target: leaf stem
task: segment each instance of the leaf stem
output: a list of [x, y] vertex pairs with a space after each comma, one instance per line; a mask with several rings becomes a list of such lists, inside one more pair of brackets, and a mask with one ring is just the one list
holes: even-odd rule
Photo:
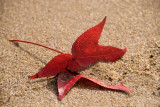
[[27, 43], [40, 46], [48, 49], [51, 50], [55, 51], [59, 53], [64, 54], [64, 53], [52, 48], [50, 48], [46, 46], [35, 43], [27, 41], [19, 40], [12, 39], [8, 41], [15, 42], [20, 42]]

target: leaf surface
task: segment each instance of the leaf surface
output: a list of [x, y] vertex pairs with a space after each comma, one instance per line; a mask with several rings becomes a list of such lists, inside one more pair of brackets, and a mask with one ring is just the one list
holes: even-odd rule
[[30, 79], [40, 78], [45, 77], [55, 76], [60, 73], [63, 72], [69, 72], [67, 71], [66, 70], [66, 66], [68, 62], [68, 60], [71, 60], [73, 56], [69, 54], [60, 54], [56, 56], [50, 61], [50, 62], [46, 64], [44, 68], [34, 75], [33, 76], [29, 76]]
[[[102, 46], [98, 44], [99, 39], [102, 31], [103, 30], [106, 19], [106, 16], [99, 24], [91, 28], [78, 37], [77, 39], [74, 43], [72, 47], [72, 54], [74, 58], [74, 59], [73, 63], [71, 63], [70, 62], [69, 69], [72, 71], [78, 71], [82, 68], [84, 68], [93, 64], [98, 61], [113, 62], [119, 59], [126, 53], [127, 49], [128, 48], [122, 49], [110, 46]], [[72, 66], [74, 62], [76, 66], [76, 62], [77, 63], [79, 64], [79, 68], [73, 68]]]
[[98, 85], [107, 89], [116, 90], [124, 91], [128, 93], [132, 93], [132, 91], [121, 83], [118, 85], [111, 85], [109, 86], [104, 84], [106, 83], [100, 80], [98, 80], [91, 78], [85, 76], [80, 74], [79, 75], [75, 75], [75, 76], [71, 74], [61, 73], [58, 77], [57, 84], [58, 86], [59, 100], [63, 100], [62, 99], [65, 95], [76, 82], [81, 78], [87, 79], [86, 80], [86, 81], [88, 80]]

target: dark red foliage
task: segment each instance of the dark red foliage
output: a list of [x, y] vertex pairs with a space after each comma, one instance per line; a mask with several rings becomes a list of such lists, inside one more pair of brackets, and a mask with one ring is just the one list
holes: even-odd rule
[[83, 75], [78, 74], [75, 72], [78, 72], [93, 64], [98, 61], [113, 62], [119, 59], [126, 53], [127, 49], [122, 49], [110, 46], [102, 46], [98, 44], [99, 39], [105, 23], [106, 19], [106, 17], [105, 17], [102, 22], [101, 22], [97, 25], [91, 28], [78, 37], [78, 38], [74, 43], [72, 47], [72, 55], [70, 54], [65, 54], [61, 52], [54, 49], [52, 49], [42, 45], [26, 41], [16, 40], [9, 40], [12, 41], [16, 41], [34, 44], [37, 45], [53, 50], [60, 53], [60, 54], [54, 57], [44, 68], [34, 75], [33, 76], [29, 76], [30, 79], [45, 77], [55, 76], [59, 73], [57, 82], [59, 95], [59, 100], [61, 100], [69, 89], [74, 85], [76, 81], [77, 81], [81, 78], [84, 78], [105, 88], [115, 90], [120, 90], [129, 92], [133, 92], [132, 91], [121, 83], [119, 84], [121, 85], [115, 85], [109, 86], [103, 85], [102, 81], [86, 77]]
[[102, 31], [106, 20], [106, 17], [105, 17], [102, 22], [92, 28], [88, 30], [78, 37], [78, 38], [74, 43], [72, 47], [72, 55], [70, 54], [63, 54], [63, 53], [59, 55], [54, 57], [43, 69], [33, 76], [30, 76], [31, 79], [35, 78], [39, 78], [44, 77], [54, 76], [61, 73], [62, 72], [67, 72], [65, 68], [67, 67], [71, 72], [80, 71], [81, 69], [85, 69], [86, 67], [91, 65], [98, 61], [113, 62], [119, 59], [124, 55], [127, 50], [126, 48], [124, 49], [120, 49], [115, 47], [109, 46], [102, 46], [98, 44], [98, 41], [100, 37]]
[[119, 90], [124, 91], [128, 93], [132, 93], [132, 91], [121, 83], [118, 85], [112, 85], [108, 86], [104, 84], [106, 83], [100, 80], [98, 80], [84, 76], [85, 75], [82, 75], [78, 74], [80, 75], [75, 75], [63, 73], [61, 73], [58, 77], [57, 85], [58, 85], [59, 100], [63, 100], [62, 99], [69, 89], [81, 78], [85, 78], [85, 79], [90, 81], [107, 89], [115, 90]]

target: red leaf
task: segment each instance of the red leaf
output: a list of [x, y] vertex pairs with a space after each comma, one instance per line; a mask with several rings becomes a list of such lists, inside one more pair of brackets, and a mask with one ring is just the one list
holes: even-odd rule
[[[107, 46], [100, 46], [100, 45], [96, 47], [91, 49], [90, 51], [93, 51], [90, 53], [88, 53], [90, 54], [85, 56], [85, 57], [78, 58], [75, 60], [81, 67], [85, 67], [93, 64], [96, 62], [101, 60], [102, 61], [109, 62], [113, 62], [119, 59], [124, 55], [127, 50], [127, 48], [123, 49], [115, 48], [117, 47]], [[94, 49], [97, 51], [93, 52]]]
[[115, 47], [109, 46], [102, 46], [98, 44], [98, 41], [100, 37], [102, 31], [106, 20], [106, 16], [101, 23], [91, 28], [85, 32], [80, 36], [78, 38], [74, 43], [72, 47], [72, 55], [70, 54], [64, 54], [64, 53], [54, 49], [35, 43], [27, 41], [19, 40], [11, 40], [9, 41], [20, 42], [28, 43], [40, 46], [57, 52], [60, 53], [60, 54], [54, 57], [44, 68], [34, 75], [33, 76], [29, 76], [30, 79], [45, 77], [55, 76], [58, 74], [59, 74], [57, 82], [58, 86], [59, 98], [59, 100], [61, 100], [69, 89], [81, 78], [84, 78], [96, 84], [108, 89], [125, 91], [129, 92], [133, 92], [132, 91], [121, 83], [119, 84], [121, 85], [114, 85], [108, 86], [104, 85], [104, 82], [83, 76], [84, 75], [73, 75], [74, 70], [75, 71], [78, 71], [87, 67], [88, 66], [93, 64], [98, 61], [102, 61], [113, 62], [119, 59], [124, 55], [127, 50], [126, 48], [124, 49], [120, 49]]
[[58, 87], [59, 96], [59, 100], [63, 100], [62, 99], [69, 90], [80, 78], [84, 78], [96, 84], [101, 86], [102, 87], [107, 88], [105, 89], [117, 90], [126, 91], [124, 92], [132, 93], [132, 91], [121, 83], [118, 85], [111, 85], [109, 86], [105, 85], [105, 83], [104, 82], [100, 80], [96, 80], [92, 78], [87, 77], [83, 75], [79, 75], [81, 74], [75, 76], [71, 74], [61, 73], [58, 77], [57, 83]]
[[91, 65], [98, 61], [107, 61], [113, 62], [121, 58], [125, 53], [127, 49], [120, 49], [115, 47], [109, 46], [104, 46], [98, 45], [98, 41], [100, 37], [102, 31], [106, 20], [106, 17], [105, 17], [102, 22], [101, 22], [97, 25], [91, 28], [85, 32], [80, 36], [78, 38], [74, 43], [72, 47], [72, 54], [74, 55], [66, 54], [65, 54], [59, 51], [42, 45], [35, 43], [27, 41], [17, 40], [11, 40], [9, 41], [14, 41], [28, 43], [44, 47], [45, 48], [55, 51], [61, 54], [53, 58], [44, 68], [34, 75], [29, 77], [31, 79], [45, 77], [54, 76], [62, 72], [67, 72], [66, 70], [66, 66], [68, 70], [69, 69], [70, 72], [79, 71], [86, 68], [86, 67]]
[[67, 71], [66, 70], [66, 66], [68, 62], [68, 60], [71, 60], [72, 59], [72, 55], [68, 54], [62, 54], [55, 56], [44, 68], [34, 75], [33, 76], [29, 76], [30, 79], [39, 78], [46, 77], [55, 76], [60, 73], [63, 72], [69, 72]]
[[72, 47], [72, 55], [77, 58], [80, 57], [86, 56], [82, 54], [86, 53], [85, 54], [88, 52], [84, 52], [88, 49], [95, 47], [98, 45], [98, 41], [100, 37], [102, 31], [106, 20], [106, 17], [105, 17], [102, 22], [101, 22], [97, 25], [91, 28], [78, 37], [76, 41], [74, 43]]
[[[106, 20], [106, 17], [105, 17], [102, 22], [101, 22], [97, 25], [91, 28], [78, 37], [77, 39], [74, 43], [72, 47], [72, 54], [74, 57], [74, 61], [73, 59], [71, 64], [70, 62], [68, 68], [72, 71], [79, 71], [81, 69], [91, 65], [98, 61], [114, 62], [115, 61], [119, 59], [124, 55], [127, 50], [127, 48], [123, 49], [115, 48], [117, 47], [108, 46], [104, 46], [98, 45], [98, 41], [100, 37], [102, 31]], [[75, 63], [79, 65], [79, 69], [78, 67], [72, 67], [73, 63]]]

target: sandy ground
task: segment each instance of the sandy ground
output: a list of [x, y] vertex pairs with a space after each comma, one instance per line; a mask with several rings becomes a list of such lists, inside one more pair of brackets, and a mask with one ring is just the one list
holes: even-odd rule
[[[156, 107], [160, 106], [160, 0], [93, 0], [95, 1], [84, 0], [76, 1], [70, 0], [0, 0], [0, 106], [13, 107], [13, 106], [38, 107], [50, 106], [54, 107], [63, 106], [61, 107], [84, 106], [148, 106]], [[104, 63], [100, 62], [81, 73], [87, 76], [104, 80], [111, 78], [116, 81], [122, 82], [134, 92], [133, 94], [128, 94], [121, 92], [107, 90], [90, 86], [81, 81], [77, 82], [67, 94], [62, 101], [58, 101], [58, 95], [56, 83], [56, 79], [52, 78], [37, 79], [35, 80], [29, 80], [28, 76], [34, 74], [44, 67], [46, 63], [52, 59], [57, 53], [40, 47], [28, 44], [20, 43], [18, 47], [7, 40], [10, 39], [17, 39], [31, 41], [45, 45], [67, 53], [71, 53], [71, 47], [78, 36], [88, 29], [99, 23], [107, 15], [107, 20], [103, 32], [99, 41], [99, 44], [104, 45], [109, 45], [121, 48], [128, 47], [128, 50], [122, 59], [114, 63]]]

